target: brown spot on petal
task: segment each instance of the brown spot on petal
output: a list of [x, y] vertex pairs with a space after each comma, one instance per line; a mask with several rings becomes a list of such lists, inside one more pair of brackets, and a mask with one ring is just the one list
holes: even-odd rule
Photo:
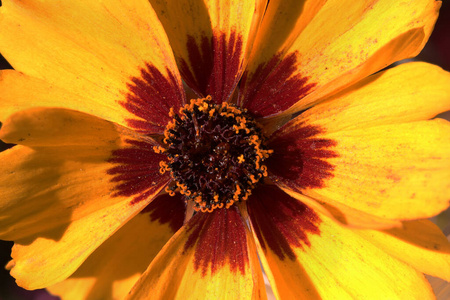
[[274, 56], [268, 63], [260, 65], [252, 75], [250, 81], [248, 78], [248, 73], [244, 73], [241, 85], [244, 91], [240, 99], [244, 108], [246, 108], [256, 117], [264, 117], [282, 112], [290, 107], [309, 93], [312, 88], [317, 84], [308, 82], [309, 78], [303, 76], [297, 72], [297, 53], [292, 53], [283, 58], [279, 55]]
[[393, 173], [393, 171], [391, 170], [389, 170], [387, 176], [386, 174], [386, 178], [390, 180], [394, 183], [398, 183], [401, 179], [401, 178], [402, 177], [397, 174]]
[[126, 197], [135, 196], [130, 204], [134, 204], [146, 199], [167, 184], [170, 179], [170, 175], [166, 174], [162, 175], [159, 171], [159, 162], [165, 160], [165, 155], [154, 153], [153, 148], [154, 145], [143, 141], [127, 140], [131, 147], [116, 150], [112, 152], [112, 157], [107, 161], [115, 165], [107, 173], [114, 176], [110, 181], [117, 183], [112, 195], [113, 197], [124, 196]]
[[183, 251], [193, 248], [195, 249], [194, 266], [197, 271], [200, 268], [204, 277], [209, 269], [213, 274], [228, 263], [232, 272], [240, 272], [244, 275], [246, 265], [249, 264], [249, 256], [248, 252], [245, 225], [241, 216], [236, 207], [232, 207], [228, 209], [218, 209], [211, 213], [198, 212], [189, 222], [186, 229], [189, 236]]
[[131, 78], [127, 85], [128, 91], [126, 95], [126, 100], [119, 103], [138, 118], [127, 120], [129, 126], [142, 133], [149, 134], [162, 133], [165, 127], [170, 120], [169, 111], [172, 106], [176, 112], [185, 102], [184, 91], [180, 87], [174, 74], [167, 70], [167, 75], [163, 75], [157, 68], [147, 63], [145, 68], [140, 69], [140, 76]]
[[302, 248], [311, 246], [309, 238], [312, 235], [320, 235], [319, 225], [321, 221], [319, 217], [314, 211], [304, 204], [288, 195], [275, 186], [264, 186], [254, 191], [247, 204], [249, 214], [254, 230], [263, 249], [269, 248], [282, 260], [286, 258], [293, 260], [296, 258], [293, 248]]
[[271, 157], [267, 160], [267, 164], [269, 171], [269, 176], [275, 181], [281, 181], [289, 187], [295, 190], [306, 188], [323, 188], [325, 180], [333, 177], [334, 166], [326, 160], [332, 158], [339, 156], [331, 148], [336, 146], [336, 141], [329, 139], [318, 138], [317, 135], [324, 131], [316, 126], [302, 124], [298, 124], [293, 128], [282, 128], [273, 135], [268, 145], [268, 147], [274, 151]]

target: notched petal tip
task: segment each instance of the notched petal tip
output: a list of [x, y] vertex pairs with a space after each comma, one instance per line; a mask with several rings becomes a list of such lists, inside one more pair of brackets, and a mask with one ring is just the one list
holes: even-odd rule
[[10, 260], [5, 266], [5, 268], [6, 270], [11, 271], [12, 267], [13, 269], [15, 265], [15, 261], [14, 260]]

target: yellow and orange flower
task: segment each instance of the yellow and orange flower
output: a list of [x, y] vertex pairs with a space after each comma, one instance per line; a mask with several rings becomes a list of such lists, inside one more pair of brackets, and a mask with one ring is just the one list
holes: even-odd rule
[[18, 145], [1, 153], [0, 238], [15, 241], [8, 267], [19, 285], [28, 289], [46, 288], [65, 299], [265, 299], [266, 295], [260, 261], [278, 299], [433, 299], [433, 293], [423, 273], [450, 281], [450, 245], [441, 231], [426, 219], [448, 208], [450, 199], [444, 192], [450, 187], [450, 124], [445, 120], [431, 118], [450, 109], [450, 74], [433, 65], [413, 61], [376, 73], [394, 62], [417, 55], [431, 34], [441, 2], [433, 0], [392, 1], [292, 0], [188, 0], [76, 1], [6, 0], [0, 8], [0, 50], [15, 69], [0, 71], [1, 140]]

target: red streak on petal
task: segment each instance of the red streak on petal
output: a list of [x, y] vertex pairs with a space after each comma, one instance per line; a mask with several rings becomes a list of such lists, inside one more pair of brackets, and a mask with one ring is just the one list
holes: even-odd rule
[[163, 75], [157, 68], [147, 63], [145, 68], [141, 69], [141, 77], [132, 77], [127, 85], [128, 91], [126, 97], [126, 101], [119, 103], [138, 118], [132, 119], [127, 120], [129, 126], [142, 133], [147, 134], [163, 133], [165, 126], [171, 119], [169, 116], [169, 111], [172, 106], [176, 112], [181, 105], [185, 103], [184, 92], [180, 86], [175, 76], [167, 69], [167, 76]]
[[243, 107], [248, 109], [255, 117], [264, 117], [282, 112], [290, 107], [307, 95], [316, 84], [314, 83], [308, 83], [308, 77], [303, 77], [297, 70], [297, 58], [298, 54], [292, 53], [281, 59], [280, 55], [274, 56], [268, 63], [259, 65], [249, 81], [248, 77], [249, 73], [244, 73], [241, 85], [244, 91], [240, 98]]
[[268, 145], [269, 149], [273, 149], [274, 153], [269, 158], [266, 162], [269, 171], [269, 175], [275, 182], [280, 181], [296, 191], [303, 188], [323, 188], [325, 180], [333, 177], [334, 166], [325, 159], [336, 157], [339, 155], [329, 148], [336, 146], [336, 141], [329, 139], [315, 138], [316, 135], [324, 131], [316, 126], [299, 124], [295, 129], [288, 130], [284, 127], [274, 133]]
[[[187, 41], [188, 57], [190, 64], [188, 64], [184, 59], [180, 59], [180, 72], [187, 85], [203, 95], [206, 96], [206, 94], [209, 78], [212, 72], [213, 66], [213, 60], [212, 39], [202, 35], [200, 44], [198, 44], [195, 38], [189, 35]], [[190, 65], [193, 71], [189, 67]]]
[[108, 170], [108, 175], [114, 175], [111, 181], [117, 183], [114, 190], [113, 197], [124, 196], [135, 196], [131, 203], [134, 204], [146, 199], [153, 194], [170, 180], [170, 174], [160, 174], [159, 169], [159, 162], [166, 159], [166, 155], [153, 153], [153, 145], [142, 141], [126, 140], [131, 146], [128, 148], [119, 149], [112, 152], [112, 157], [107, 161], [117, 165]]
[[203, 277], [209, 268], [213, 275], [217, 270], [223, 267], [228, 263], [232, 272], [240, 271], [243, 275], [245, 272], [245, 267], [249, 262], [245, 225], [241, 216], [236, 207], [232, 207], [228, 209], [218, 209], [211, 213], [197, 213], [189, 222], [186, 229], [189, 236], [184, 248], [184, 252], [194, 247], [195, 251], [194, 262], [194, 266], [196, 270], [201, 269]]
[[214, 64], [208, 88], [208, 94], [212, 96], [216, 103], [226, 102], [232, 94], [240, 78], [239, 73], [242, 61], [242, 37], [234, 32], [232, 32], [228, 39], [225, 34], [215, 34], [213, 41], [214, 49]]
[[264, 186], [255, 190], [250, 198], [247, 202], [247, 207], [251, 222], [262, 248], [265, 250], [269, 248], [282, 260], [288, 258], [295, 261], [296, 256], [292, 248], [302, 248], [311, 246], [309, 236], [313, 234], [320, 235], [319, 225], [321, 221], [319, 217], [314, 211], [304, 204], [288, 195], [275, 186]]
[[188, 57], [189, 63], [183, 59], [179, 60], [180, 70], [186, 83], [192, 88], [204, 96], [211, 95], [214, 102], [219, 103], [226, 101], [230, 98], [240, 78], [240, 73], [242, 64], [243, 38], [234, 31], [229, 36], [221, 32], [215, 32], [212, 38], [202, 36], [199, 44], [194, 37], [189, 36], [187, 42]]
[[185, 202], [180, 194], [176, 194], [175, 196], [169, 196], [168, 194], [164, 194], [159, 196], [155, 199], [145, 208], [140, 212], [144, 214], [148, 212], [150, 217], [151, 221], [157, 221], [161, 224], [166, 224], [167, 222], [169, 226], [175, 233], [182, 226], [185, 217], [186, 207]]

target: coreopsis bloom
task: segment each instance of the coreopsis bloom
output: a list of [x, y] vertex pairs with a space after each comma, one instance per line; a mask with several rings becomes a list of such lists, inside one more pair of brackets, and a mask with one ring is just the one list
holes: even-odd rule
[[392, 1], [206, 0], [61, 1], [7, 0], [0, 8], [0, 50], [15, 69], [1, 71], [1, 140], [18, 145], [1, 153], [0, 238], [15, 241], [8, 267], [20, 286], [29, 289], [46, 288], [65, 299], [265, 299], [262, 266], [278, 299], [427, 299], [435, 297], [423, 273], [450, 280], [450, 247], [444, 235], [427, 219], [447, 209], [450, 172], [450, 127], [447, 121], [431, 118], [450, 108], [450, 75], [438, 67], [424, 63], [408, 63], [376, 73], [396, 61], [417, 55], [431, 33], [441, 2], [433, 0]]

